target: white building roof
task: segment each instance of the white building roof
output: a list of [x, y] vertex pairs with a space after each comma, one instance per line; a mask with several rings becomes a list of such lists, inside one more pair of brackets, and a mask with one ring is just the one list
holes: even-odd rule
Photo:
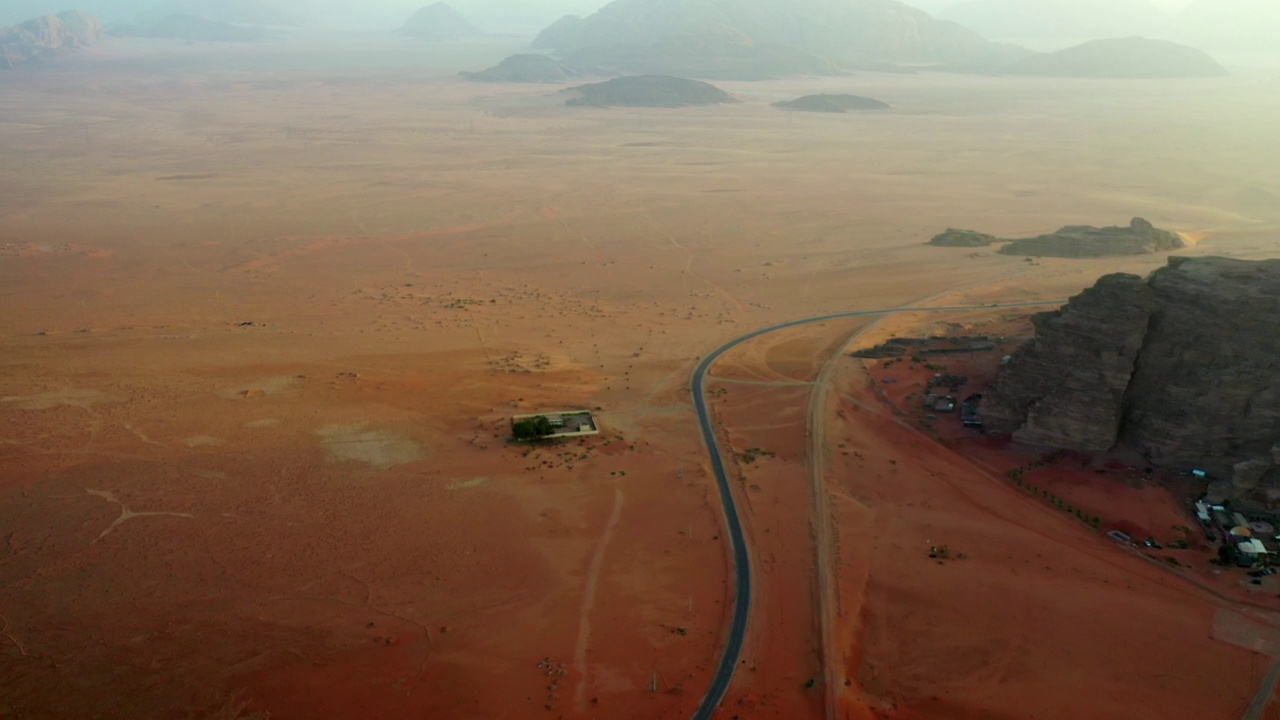
[[1246, 554], [1255, 555], [1265, 554], [1268, 552], [1262, 542], [1256, 539], [1252, 539], [1239, 543], [1238, 548]]

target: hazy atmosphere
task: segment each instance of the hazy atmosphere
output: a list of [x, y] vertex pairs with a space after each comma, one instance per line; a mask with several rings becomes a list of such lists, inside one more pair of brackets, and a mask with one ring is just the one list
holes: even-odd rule
[[342, 2], [335, 0], [5, 0], [0, 6], [0, 604], [0, 720], [688, 719], [693, 720], [1131, 720], [1135, 718], [1280, 719], [1280, 116], [1280, 3], [1262, 0], [613, 0]]

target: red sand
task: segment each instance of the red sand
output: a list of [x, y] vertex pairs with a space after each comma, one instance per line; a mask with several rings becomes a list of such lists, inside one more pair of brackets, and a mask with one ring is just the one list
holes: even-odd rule
[[[720, 651], [730, 599], [720, 509], [688, 398], [688, 375], [700, 356], [741, 333], [797, 317], [918, 301], [970, 303], [1062, 298], [1114, 270], [1150, 271], [1165, 259], [1040, 262], [922, 245], [937, 230], [957, 223], [1007, 235], [1047, 231], [1071, 222], [1120, 222], [1136, 212], [1180, 230], [1218, 229], [1192, 251], [1254, 257], [1275, 253], [1273, 203], [1249, 200], [1273, 181], [1273, 163], [1219, 130], [1225, 102], [1237, 137], [1267, 134], [1280, 117], [1275, 97], [1242, 80], [1223, 81], [1219, 102], [1187, 107], [1188, 84], [1047, 86], [1002, 78], [885, 74], [726, 85], [749, 101], [726, 108], [637, 112], [565, 109], [546, 97], [550, 88], [460, 83], [455, 68], [418, 62], [432, 48], [218, 47], [118, 42], [0, 81], [0, 304], [0, 486], [0, 716], [248, 720], [338, 718], [683, 718], [697, 705]], [[829, 430], [848, 702], [901, 718], [1024, 717], [1231, 717], [1255, 689], [1257, 658], [1206, 636], [1214, 606], [1195, 585], [1122, 551], [936, 442], [895, 424], [850, 365], [847, 386], [857, 399]], [[820, 671], [813, 601], [812, 493], [803, 467], [805, 387], [736, 385], [716, 403], [732, 446], [776, 452], [744, 467], [742, 493], [763, 583], [747, 656], [721, 717], [821, 717], [822, 689], [803, 686]], [[810, 379], [852, 321], [760, 339], [716, 369], [729, 377], [786, 383]], [[505, 442], [510, 414], [577, 406], [598, 408], [602, 437], [528, 452]], [[777, 96], [825, 91], [882, 94], [904, 110], [887, 115], [786, 119], [767, 104]], [[1184, 186], [1186, 148], [1220, 159]], [[926, 558], [930, 539], [969, 556], [940, 566]], [[498, 42], [448, 52], [507, 54]]]

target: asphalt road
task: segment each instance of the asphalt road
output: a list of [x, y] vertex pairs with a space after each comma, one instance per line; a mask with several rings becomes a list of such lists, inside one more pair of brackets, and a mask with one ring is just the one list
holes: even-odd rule
[[693, 720], [710, 720], [726, 693], [739, 663], [750, 612], [752, 574], [745, 536], [711, 418], [704, 391], [706, 376], [713, 364], [728, 351], [741, 344], [771, 332], [813, 323], [853, 317], [892, 313], [901, 311], [932, 312], [1061, 304], [1061, 300], [1041, 302], [937, 307], [904, 307], [842, 312], [790, 321], [762, 328], [725, 343], [706, 356], [693, 371], [691, 386], [693, 400], [701, 434], [707, 448], [721, 499], [735, 572], [734, 603], [730, 625], [723, 652], [706, 693], [692, 716]]

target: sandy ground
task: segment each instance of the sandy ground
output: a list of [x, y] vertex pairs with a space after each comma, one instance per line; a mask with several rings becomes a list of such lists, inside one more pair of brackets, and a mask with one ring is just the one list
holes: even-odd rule
[[[0, 497], [0, 714], [7, 717], [380, 718], [642, 718], [686, 716], [698, 702], [717, 656], [730, 601], [719, 507], [687, 395], [687, 377], [698, 356], [743, 332], [788, 319], [858, 308], [898, 306], [945, 292], [974, 303], [1062, 298], [1117, 268], [1146, 273], [1165, 260], [1041, 262], [921, 244], [948, 225], [1018, 236], [1074, 223], [1121, 224], [1134, 214], [1203, 239], [1189, 253], [1266, 257], [1280, 249], [1272, 141], [1280, 110], [1273, 78], [1134, 84], [877, 74], [726, 86], [746, 103], [691, 110], [586, 110], [559, 107], [550, 88], [457, 82], [455, 70], [486, 65], [510, 48], [467, 47], [464, 61], [412, 49], [111, 44], [0, 78]], [[1072, 717], [1159, 707], [1161, 716], [1227, 717], [1245, 705], [1266, 660], [1207, 635], [1215, 610], [1202, 593], [1009, 490], [935, 443], [876, 415], [849, 365], [836, 457], [841, 636], [856, 704], [895, 717]], [[766, 577], [743, 669], [724, 717], [821, 717], [821, 695], [803, 686], [820, 670], [814, 625], [802, 386], [721, 383], [716, 409], [733, 448], [771, 451], [741, 468], [756, 561]], [[732, 380], [805, 383], [856, 324], [836, 323], [754, 342], [716, 369]], [[530, 451], [503, 441], [510, 413], [596, 407], [604, 432], [598, 438]], [[818, 117], [778, 113], [768, 101], [823, 90], [874, 95], [896, 106], [885, 114]], [[923, 552], [938, 539], [969, 557], [938, 566]]]

